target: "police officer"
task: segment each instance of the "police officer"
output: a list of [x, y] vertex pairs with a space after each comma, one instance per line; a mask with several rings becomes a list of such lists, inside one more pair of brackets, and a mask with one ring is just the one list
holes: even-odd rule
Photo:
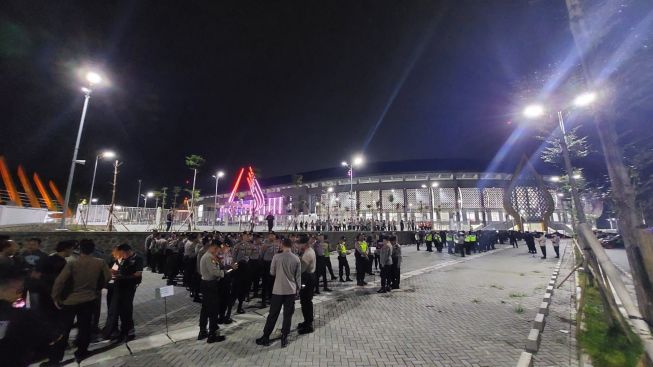
[[334, 273], [331, 262], [330, 257], [330, 244], [325, 238], [323, 247], [324, 249], [324, 254], [326, 270], [328, 270], [329, 273], [332, 281], [337, 279]]
[[[218, 323], [220, 303], [219, 300], [219, 282], [224, 276], [224, 271], [219, 261], [218, 257], [219, 245], [215, 242], [211, 242], [206, 252], [200, 260], [200, 273], [202, 278], [201, 283], [203, 298], [199, 322], [199, 329], [198, 340], [207, 339], [207, 343], [211, 343], [224, 341], [226, 338], [218, 333], [219, 328]], [[209, 327], [208, 334], [206, 329], [207, 321]]]
[[258, 297], [259, 288], [259, 284], [261, 277], [261, 270], [262, 266], [261, 261], [261, 236], [259, 233], [253, 234], [254, 240], [250, 247], [249, 255], [248, 268], [248, 277], [250, 281], [251, 287], [253, 294], [252, 298]]
[[381, 289], [378, 290], [377, 293], [385, 293], [391, 291], [391, 268], [393, 263], [392, 256], [393, 248], [389, 241], [388, 241], [387, 237], [381, 237], [382, 245], [379, 251], [380, 264], [381, 268]]
[[432, 252], [433, 238], [433, 234], [430, 230], [426, 235], [425, 237], [427, 252]]
[[241, 314], [245, 312], [243, 308], [243, 303], [249, 294], [249, 284], [248, 275], [249, 275], [247, 267], [249, 259], [249, 249], [251, 244], [249, 242], [249, 235], [247, 232], [243, 232], [240, 242], [234, 247], [233, 252], [234, 262], [238, 264], [237, 268], [234, 272], [233, 287], [232, 291], [238, 302], [237, 313]]
[[[339, 274], [340, 282], [345, 282], [345, 281], [349, 282], [354, 281], [350, 277], [350, 268], [348, 263], [347, 256], [349, 253], [347, 250], [345, 239], [345, 236], [342, 236], [340, 241], [337, 246], [338, 257], [339, 269]], [[346, 275], [346, 279], [343, 279], [343, 267]]]
[[441, 253], [443, 248], [442, 240], [443, 240], [438, 232], [433, 232], [433, 242], [435, 245], [437, 252]]
[[220, 280], [218, 285], [219, 295], [219, 313], [218, 324], [230, 324], [234, 321], [231, 318], [232, 309], [235, 299], [232, 294], [233, 284], [233, 273], [237, 265], [233, 261], [233, 257], [231, 253], [231, 249], [226, 243], [220, 243], [220, 239], [216, 239], [215, 242], [219, 244], [219, 249], [217, 255], [220, 263], [224, 270], [224, 277]]
[[454, 232], [452, 231], [447, 231], [446, 234], [446, 239], [448, 251], [449, 254], [454, 254], [455, 252]]
[[319, 282], [321, 276], [323, 280], [323, 288], [326, 293], [332, 291], [328, 287], [326, 272], [326, 264], [324, 256], [323, 257], [325, 244], [324, 241], [324, 236], [320, 234], [316, 238], [314, 237], [310, 239], [313, 244], [313, 248], [315, 252], [316, 256], [316, 262], [315, 285], [315, 294], [320, 294], [319, 287]]
[[298, 324], [297, 328], [299, 334], [305, 334], [313, 332], [313, 292], [313, 282], [318, 283], [315, 281], [316, 259], [316, 254], [308, 243], [308, 237], [305, 235], [301, 235], [299, 241], [302, 253], [301, 260], [301, 285], [300, 296], [301, 310], [304, 318], [304, 322]]
[[466, 236], [464, 231], [460, 231], [457, 235], [456, 240], [456, 245], [458, 249], [456, 250], [460, 251], [461, 257], [465, 257], [466, 250], [465, 246], [466, 240]]
[[357, 283], [358, 286], [363, 286], [368, 284], [365, 281], [365, 274], [367, 266], [368, 256], [368, 243], [364, 239], [362, 234], [358, 234], [355, 245], [355, 259]]
[[394, 235], [390, 237], [390, 242], [392, 246], [392, 255], [391, 278], [391, 289], [399, 289], [400, 285], [400, 271], [402, 259], [401, 252], [401, 247], [397, 241], [397, 237]]
[[275, 254], [279, 253], [281, 249], [280, 249], [278, 237], [274, 232], [270, 232], [261, 249], [263, 262], [262, 269], [262, 273], [263, 277], [262, 282], [261, 308], [266, 307], [266, 302], [270, 299], [272, 292], [272, 287], [274, 283], [274, 278], [270, 273], [271, 262]]

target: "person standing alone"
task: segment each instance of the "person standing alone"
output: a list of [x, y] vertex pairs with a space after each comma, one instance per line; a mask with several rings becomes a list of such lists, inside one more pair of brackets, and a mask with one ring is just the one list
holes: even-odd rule
[[284, 310], [282, 326], [281, 347], [284, 348], [288, 345], [288, 336], [292, 322], [292, 316], [294, 312], [294, 303], [297, 293], [301, 286], [301, 266], [299, 258], [291, 252], [292, 242], [288, 239], [284, 239], [282, 245], [282, 252], [273, 257], [270, 269], [270, 275], [275, 277], [270, 304], [270, 309], [263, 332], [263, 336], [255, 341], [259, 345], [269, 346], [270, 342], [269, 338], [276, 324], [282, 305]]

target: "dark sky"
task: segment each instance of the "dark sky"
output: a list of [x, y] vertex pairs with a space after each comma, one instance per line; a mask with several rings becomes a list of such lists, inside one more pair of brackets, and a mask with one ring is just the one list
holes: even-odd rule
[[[119, 198], [127, 203], [136, 199], [137, 179], [142, 177], [144, 190], [181, 185], [192, 176], [184, 164], [184, 155], [199, 154], [208, 160], [197, 181], [205, 192], [212, 187], [209, 171], [224, 169], [232, 181], [238, 167], [252, 163], [265, 177], [336, 166], [340, 161], [361, 150], [371, 162], [421, 158], [472, 158], [490, 162], [515, 127], [511, 122], [516, 105], [516, 86], [537, 71], [559, 63], [573, 43], [568, 27], [564, 1], [506, 0], [289, 2], [149, 1], [38, 1], [6, 0], [0, 13], [2, 110], [0, 151], [14, 168], [18, 163], [55, 181], [64, 190], [83, 100], [75, 70], [84, 65], [101, 65], [112, 83], [93, 92], [79, 156], [90, 163], [77, 169], [74, 191], [87, 193], [95, 154], [103, 148], [113, 148], [125, 162], [119, 177]], [[110, 165], [106, 163], [99, 167], [97, 190], [99, 198], [109, 200]], [[538, 143], [529, 138], [511, 151], [510, 158], [532, 150]]]

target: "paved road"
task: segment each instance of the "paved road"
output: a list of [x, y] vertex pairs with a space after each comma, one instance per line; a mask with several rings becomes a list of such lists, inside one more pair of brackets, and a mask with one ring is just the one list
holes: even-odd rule
[[[130, 343], [133, 354], [121, 347], [84, 362], [100, 366], [395, 366], [511, 366], [515, 364], [521, 352], [550, 275], [556, 263], [555, 259], [541, 260], [526, 253], [525, 245], [517, 249], [507, 248], [463, 259], [446, 254], [416, 252], [414, 247], [404, 247], [404, 273], [409, 277], [402, 282], [402, 290], [379, 296], [374, 285], [363, 288], [339, 285], [340, 291], [318, 298], [315, 309], [316, 329], [313, 334], [302, 336], [292, 333], [289, 347], [281, 350], [278, 341], [266, 348], [255, 345], [254, 339], [261, 335], [265, 309], [237, 316], [237, 322], [224, 331], [228, 341], [211, 345], [193, 340], [198, 307], [182, 294], [174, 297], [169, 304], [171, 311], [171, 328], [186, 333], [186, 339], [173, 344], [166, 341], [156, 348], [157, 333], [161, 333], [161, 303], [146, 294], [161, 282], [153, 276], [147, 278], [137, 298], [136, 314], [138, 338], [151, 334], [151, 347]], [[569, 365], [574, 328], [567, 326], [571, 333], [556, 335], [542, 365]], [[302, 320], [300, 310], [296, 309], [292, 327]], [[565, 328], [565, 320], [561, 320], [556, 327]]]

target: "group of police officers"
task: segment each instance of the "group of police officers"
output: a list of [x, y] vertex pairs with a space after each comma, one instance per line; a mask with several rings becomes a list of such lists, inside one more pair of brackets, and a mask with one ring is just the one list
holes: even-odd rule
[[433, 252], [433, 247], [435, 247], [437, 252], [442, 252], [445, 245], [449, 254], [459, 254], [463, 257], [472, 253], [484, 252], [495, 249], [495, 245], [498, 240], [499, 233], [495, 231], [437, 231], [433, 230], [431, 231], [420, 231], [415, 234], [415, 239], [417, 243], [417, 251], [420, 251], [420, 246], [425, 245], [428, 252]]

